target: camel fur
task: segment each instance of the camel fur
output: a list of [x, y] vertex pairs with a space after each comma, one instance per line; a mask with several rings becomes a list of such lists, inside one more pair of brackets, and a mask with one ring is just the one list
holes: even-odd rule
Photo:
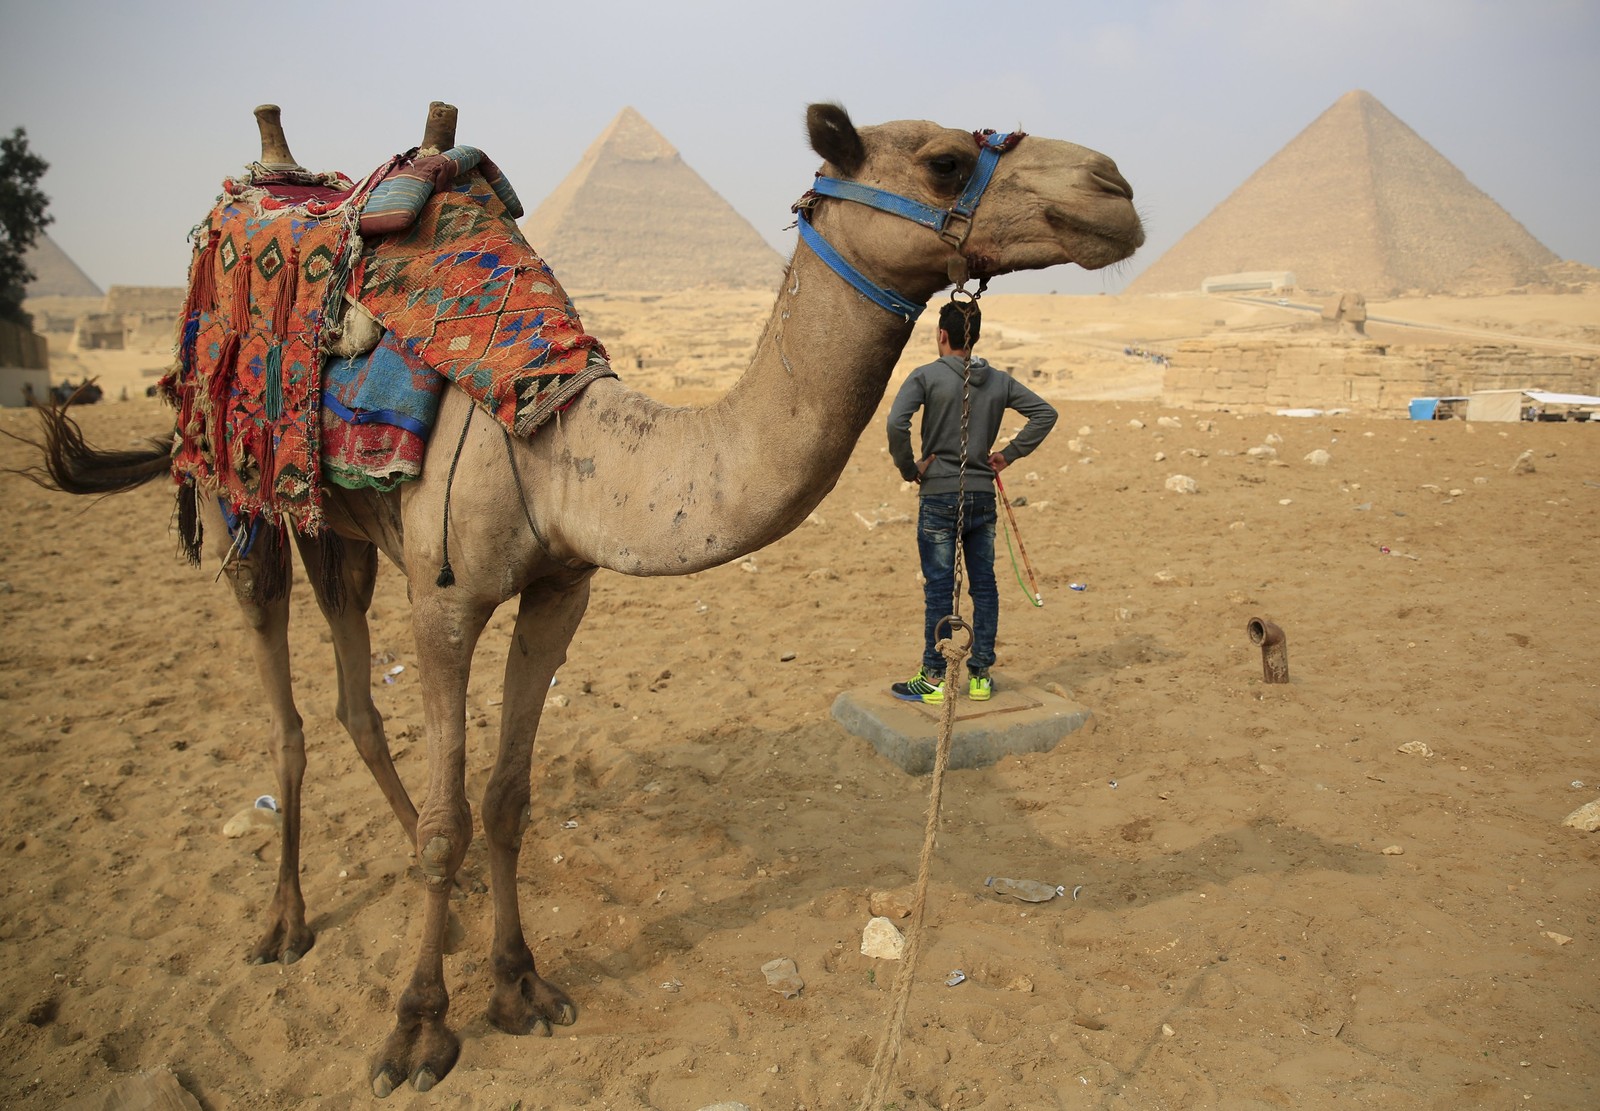
[[[338, 672], [338, 715], [416, 850], [423, 878], [424, 926], [417, 962], [397, 1005], [396, 1024], [372, 1062], [370, 1084], [380, 1098], [407, 1081], [424, 1091], [445, 1077], [459, 1057], [442, 965], [449, 894], [473, 833], [465, 785], [467, 684], [475, 644], [496, 608], [515, 599], [518, 613], [506, 663], [498, 754], [480, 805], [495, 908], [490, 1022], [516, 1035], [575, 1022], [577, 1007], [561, 989], [541, 978], [524, 935], [517, 898], [518, 859], [529, 818], [531, 759], [546, 693], [584, 613], [597, 568], [638, 576], [685, 575], [734, 560], [773, 542], [798, 526], [830, 491], [880, 400], [913, 325], [867, 301], [802, 244], [791, 261], [750, 367], [725, 396], [704, 408], [667, 407], [610, 378], [594, 382], [562, 416], [528, 440], [512, 439], [453, 388], [444, 397], [420, 478], [389, 493], [325, 488], [326, 532], [293, 539], [308, 567], [338, 567], [336, 584], [310, 577], [332, 633]], [[963, 269], [978, 277], [1071, 263], [1094, 270], [1129, 257], [1144, 240], [1130, 187], [1107, 157], [1073, 144], [1029, 136], [1003, 156], [960, 251], [929, 229], [861, 205], [831, 198], [813, 206], [812, 223], [859, 271], [921, 303]], [[298, 880], [305, 741], [290, 682], [287, 594], [261, 585], [284, 580], [285, 543], [269, 540], [223, 566], [246, 620], [267, 703], [284, 822], [275, 894], [248, 959], [292, 963], [314, 944]], [[977, 160], [973, 133], [915, 120], [858, 128], [838, 105], [813, 105], [808, 112], [809, 136], [829, 175], [861, 181], [945, 208], [957, 198]], [[367, 615], [380, 552], [407, 576], [425, 711], [428, 785], [418, 810], [396, 775], [371, 691]], [[69, 492], [104, 494], [169, 474], [169, 439], [138, 451], [96, 452], [62, 411], [47, 414], [43, 481]], [[459, 441], [458, 477], [448, 495], [453, 585], [440, 585], [447, 477]]]

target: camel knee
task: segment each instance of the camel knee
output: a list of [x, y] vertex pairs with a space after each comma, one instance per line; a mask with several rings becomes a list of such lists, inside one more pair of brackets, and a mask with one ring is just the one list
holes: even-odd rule
[[419, 864], [429, 887], [444, 887], [452, 881], [464, 859], [470, 836], [470, 826], [455, 829], [457, 823], [452, 823], [452, 828], [440, 828], [437, 823], [425, 822], [419, 825], [417, 835]]

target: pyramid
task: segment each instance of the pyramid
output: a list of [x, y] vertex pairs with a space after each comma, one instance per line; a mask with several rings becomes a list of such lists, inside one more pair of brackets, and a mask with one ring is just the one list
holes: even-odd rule
[[785, 262], [760, 234], [682, 160], [680, 154], [636, 110], [624, 107], [588, 149], [574, 170], [521, 225], [525, 236], [569, 290], [669, 291], [690, 288], [772, 289], [781, 278]]
[[53, 297], [103, 297], [103, 292], [67, 255], [47, 234], [40, 233], [24, 256], [25, 263], [35, 277], [26, 288], [26, 298]]
[[1499, 290], [1541, 280], [1540, 268], [1560, 260], [1494, 201], [1470, 183], [1460, 171], [1366, 91], [1347, 93], [1284, 147], [1127, 287], [1130, 294], [1196, 291], [1208, 276], [1251, 271], [1292, 271], [1301, 289], [1320, 291], [1357, 291], [1380, 296], [1409, 291], [1463, 293]]

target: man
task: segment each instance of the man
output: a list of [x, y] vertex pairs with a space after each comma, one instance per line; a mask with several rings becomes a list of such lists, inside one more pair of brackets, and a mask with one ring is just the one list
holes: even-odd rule
[[[935, 625], [952, 612], [958, 508], [961, 516], [961, 542], [973, 611], [968, 697], [976, 702], [992, 698], [993, 686], [989, 671], [994, 663], [999, 601], [993, 565], [996, 516], [994, 475], [1039, 446], [1058, 419], [1053, 407], [1009, 375], [969, 355], [979, 337], [981, 318], [975, 302], [949, 303], [941, 309], [937, 337], [939, 359], [914, 370], [897, 394], [887, 422], [890, 455], [903, 478], [919, 484], [918, 548], [925, 585], [924, 653], [917, 675], [890, 688], [898, 699], [931, 703], [943, 702], [945, 661], [936, 648]], [[1027, 425], [1000, 451], [990, 451], [1008, 408], [1025, 416]], [[962, 459], [961, 434], [965, 366], [970, 358], [970, 401], [966, 459]], [[920, 457], [913, 454], [910, 431], [912, 416], [922, 408]]]

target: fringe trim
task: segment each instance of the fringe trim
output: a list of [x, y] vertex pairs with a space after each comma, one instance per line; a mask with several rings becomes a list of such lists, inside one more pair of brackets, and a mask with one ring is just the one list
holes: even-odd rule
[[193, 481], [185, 481], [178, 486], [176, 511], [178, 537], [181, 551], [188, 562], [195, 567], [201, 566], [201, 559], [203, 539], [203, 524], [198, 509], [198, 493]]

